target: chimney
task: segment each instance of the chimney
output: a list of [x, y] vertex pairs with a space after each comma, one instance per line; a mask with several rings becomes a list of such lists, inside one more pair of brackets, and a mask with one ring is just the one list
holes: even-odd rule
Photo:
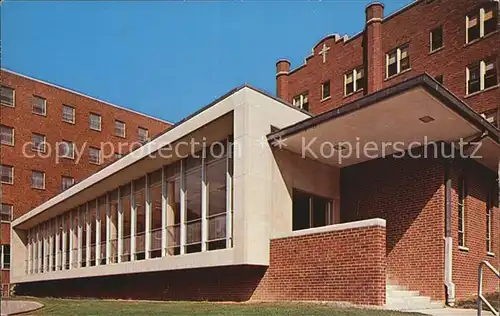
[[276, 66], [276, 96], [286, 101], [290, 101], [288, 99], [288, 76], [290, 67], [290, 63], [287, 59], [282, 59], [277, 61]]
[[366, 88], [364, 92], [366, 95], [382, 89], [385, 69], [385, 62], [384, 53], [382, 50], [382, 21], [384, 14], [384, 7], [382, 3], [378, 2], [372, 2], [366, 6], [366, 24], [364, 34], [364, 56]]

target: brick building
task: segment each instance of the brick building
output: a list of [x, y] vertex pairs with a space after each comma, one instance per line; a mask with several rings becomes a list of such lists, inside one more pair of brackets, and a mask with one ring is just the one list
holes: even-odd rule
[[[62, 191], [80, 181], [130, 150], [129, 146], [138, 141], [144, 141], [151, 135], [164, 131], [170, 123], [108, 103], [62, 87], [18, 74], [11, 71], [1, 69], [1, 104], [0, 108], [1, 148], [0, 158], [2, 171], [1, 228], [2, 262], [2, 287], [6, 288], [9, 278], [8, 268], [9, 264], [10, 222]], [[116, 145], [112, 152], [111, 144], [123, 143], [121, 149]]]
[[[500, 131], [497, 127], [500, 92], [498, 84], [498, 1], [419, 0], [385, 18], [382, 5], [377, 3], [366, 6], [366, 30], [350, 39], [334, 35], [321, 39], [303, 65], [292, 70], [286, 59], [277, 62], [277, 99], [248, 86], [237, 88], [180, 122], [154, 140], [20, 217], [12, 224], [13, 259], [11, 277], [18, 293], [28, 295], [108, 297], [174, 300], [321, 300], [404, 308], [409, 301], [421, 308], [435, 306], [430, 300], [449, 304], [477, 293], [477, 267], [484, 259], [499, 267], [500, 235], [497, 177], [500, 153]], [[498, 279], [488, 276], [484, 285], [485, 291], [498, 291]], [[214, 155], [211, 147], [222, 148], [223, 155]]]

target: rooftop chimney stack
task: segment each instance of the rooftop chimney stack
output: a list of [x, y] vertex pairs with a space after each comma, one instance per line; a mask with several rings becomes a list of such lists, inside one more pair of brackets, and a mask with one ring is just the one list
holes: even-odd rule
[[384, 15], [384, 7], [382, 3], [378, 2], [372, 2], [366, 6], [366, 23], [364, 35], [364, 56], [365, 72], [366, 88], [364, 92], [366, 95], [382, 89], [384, 77], [384, 54], [382, 50], [382, 29], [383, 27], [382, 22]]
[[290, 67], [290, 63], [287, 59], [282, 59], [277, 61], [276, 66], [276, 96], [286, 101], [290, 101], [288, 99], [288, 76]]

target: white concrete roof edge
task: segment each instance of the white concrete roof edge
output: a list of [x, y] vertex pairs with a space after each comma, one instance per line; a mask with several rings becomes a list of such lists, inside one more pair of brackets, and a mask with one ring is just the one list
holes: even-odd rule
[[261, 94], [259, 91], [243, 86], [225, 98], [213, 104], [213, 105], [191, 117], [185, 121], [169, 129], [159, 136], [143, 146], [137, 149], [118, 160], [107, 166], [64, 191], [46, 201], [20, 217], [13, 221], [11, 226], [14, 227], [19, 225], [31, 218], [39, 214], [85, 189], [144, 158], [171, 143], [179, 139], [221, 116], [226, 114], [233, 110], [239, 104], [232, 104], [231, 108], [217, 116], [217, 112], [209, 121], [205, 120], [187, 127], [186, 122], [192, 122], [208, 111], [216, 111], [219, 104], [229, 98], [234, 97], [239, 93], [245, 90]]

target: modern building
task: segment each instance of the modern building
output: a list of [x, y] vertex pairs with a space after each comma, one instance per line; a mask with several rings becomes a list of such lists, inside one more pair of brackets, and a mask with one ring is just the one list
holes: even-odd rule
[[[10, 274], [18, 294], [29, 295], [109, 297], [175, 300], [302, 300], [341, 301], [398, 308], [408, 300], [422, 306], [433, 306], [430, 301], [449, 304], [477, 293], [477, 267], [484, 259], [499, 267], [500, 237], [498, 190], [500, 131], [497, 127], [500, 96], [498, 81], [499, 48], [498, 1], [419, 0], [386, 17], [382, 3], [372, 3], [366, 7], [366, 30], [353, 37], [328, 36], [315, 45], [305, 64], [290, 71], [290, 62], [281, 59], [277, 64], [277, 99], [248, 86], [239, 87], [188, 117], [148, 143], [18, 218], [12, 224], [13, 260]], [[498, 280], [487, 275], [484, 291], [498, 291]]]
[[1, 277], [2, 289], [7, 290], [9, 281], [10, 243], [10, 221], [19, 217], [43, 202], [87, 177], [130, 150], [130, 147], [139, 146], [138, 142], [145, 142], [150, 136], [164, 131], [170, 124], [164, 121], [111, 104], [59, 86], [22, 75], [2, 68], [1, 73], [1, 90], [0, 123], [1, 143], [0, 158], [2, 195], [1, 200]]

